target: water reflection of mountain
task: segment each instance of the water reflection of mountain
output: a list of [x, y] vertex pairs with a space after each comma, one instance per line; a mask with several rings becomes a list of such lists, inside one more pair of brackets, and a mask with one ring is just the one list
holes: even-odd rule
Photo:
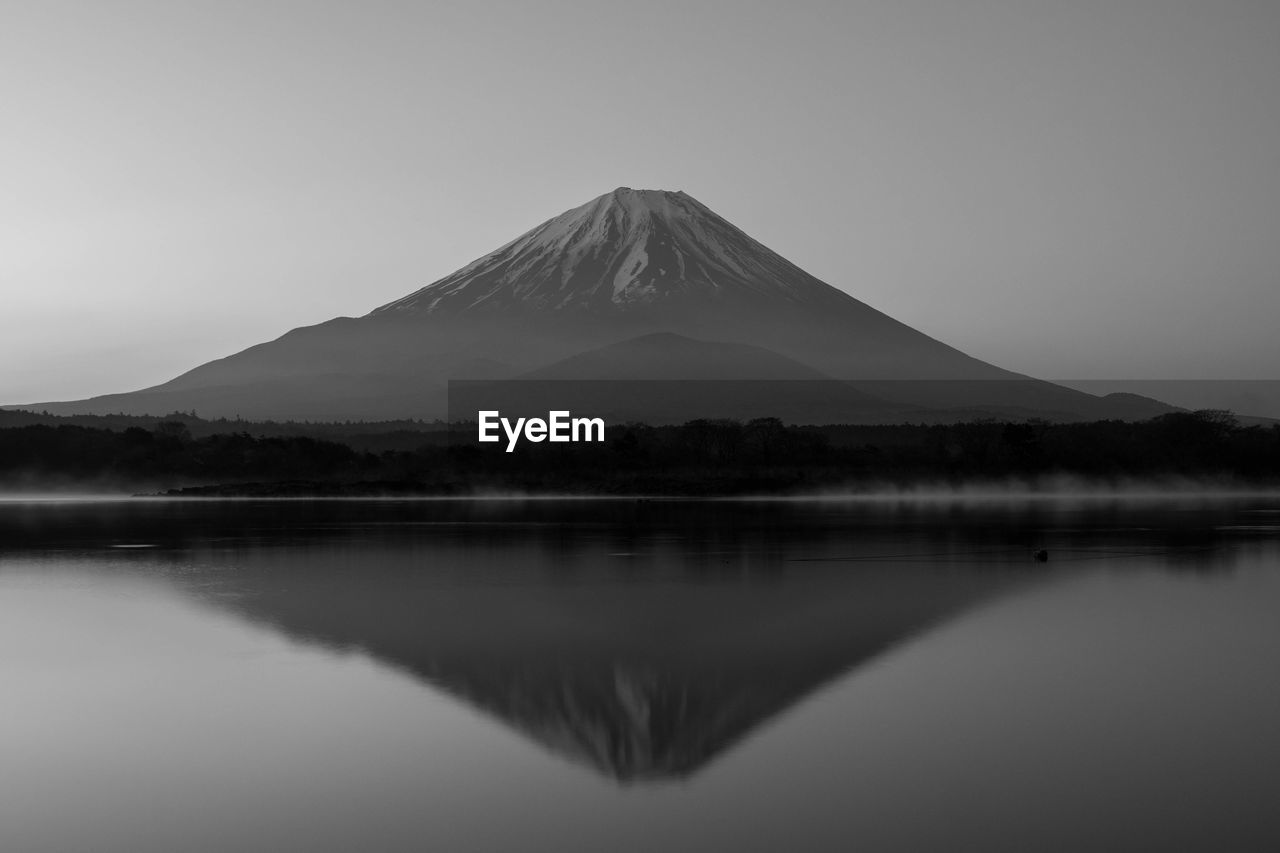
[[[179, 537], [187, 573], [176, 580], [206, 602], [299, 639], [337, 650], [356, 650], [444, 690], [561, 755], [620, 781], [676, 779], [695, 773], [756, 728], [842, 674], [865, 665], [887, 649], [1030, 577], [1023, 566], [958, 568], [934, 561], [859, 562], [842, 559], [898, 548], [930, 553], [991, 543], [992, 529], [974, 527], [957, 546], [957, 529], [935, 526], [931, 542], [890, 527], [851, 527], [840, 519], [806, 526], [768, 512], [737, 510], [739, 525], [693, 507], [646, 521], [634, 518], [635, 507], [607, 512], [582, 508], [554, 525], [542, 510], [502, 519], [455, 516], [442, 508], [406, 518], [402, 508], [341, 525], [323, 509], [276, 529], [259, 516], [206, 516], [198, 523], [164, 524], [122, 535], [164, 540]], [[815, 562], [789, 562], [796, 555], [817, 556]]]
[[[36, 549], [53, 540], [83, 548], [133, 543], [159, 546], [130, 558], [139, 569], [163, 572], [202, 601], [303, 640], [338, 650], [357, 650], [458, 697], [561, 755], [622, 781], [678, 779], [697, 772], [750, 732], [842, 674], [870, 664], [883, 652], [1005, 591], [1044, 576], [1022, 549], [1048, 522], [1040, 516], [902, 515], [699, 505], [545, 507], [508, 512], [451, 506], [209, 505], [90, 512], [42, 531], [40, 518], [4, 527]], [[878, 559], [897, 554], [932, 555], [926, 559]]]
[[[864, 664], [889, 647], [1009, 586], [1017, 577], [1007, 572], [957, 575], [899, 566], [840, 573], [810, 572], [811, 577], [724, 577], [708, 580], [646, 579], [642, 569], [634, 576], [566, 580], [540, 577], [535, 584], [456, 578], [446, 586], [426, 577], [417, 556], [374, 549], [359, 556], [366, 568], [342, 567], [320, 555], [274, 554], [249, 556], [235, 593], [212, 599], [255, 621], [333, 649], [357, 649], [458, 696], [559, 753], [621, 780], [681, 777], [695, 772], [748, 732], [840, 674]], [[514, 549], [495, 558], [517, 562], [521, 555]], [[299, 560], [293, 568], [271, 563]]]

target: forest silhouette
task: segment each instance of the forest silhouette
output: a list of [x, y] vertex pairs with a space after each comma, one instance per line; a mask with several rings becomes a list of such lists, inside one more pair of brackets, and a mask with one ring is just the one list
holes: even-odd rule
[[1241, 425], [1229, 412], [1177, 412], [1140, 422], [1049, 423], [984, 421], [944, 425], [794, 426], [769, 417], [749, 421], [697, 420], [674, 426], [610, 425], [603, 444], [520, 444], [513, 453], [475, 442], [475, 425], [414, 424], [258, 424], [202, 421], [190, 415], [137, 420], [145, 424], [112, 429], [63, 423], [57, 418], [0, 429], [0, 488], [19, 489], [94, 487], [199, 494], [303, 495], [462, 494], [501, 491], [561, 493], [683, 495], [781, 494], [891, 486], [961, 486], [1009, 480], [1033, 482], [1073, 476], [1104, 484], [1177, 478], [1217, 485], [1259, 486], [1280, 482], [1280, 425]]

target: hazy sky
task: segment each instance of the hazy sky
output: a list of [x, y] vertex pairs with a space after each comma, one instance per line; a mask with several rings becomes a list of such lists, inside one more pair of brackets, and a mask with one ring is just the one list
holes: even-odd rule
[[919, 329], [1002, 366], [1050, 377], [1280, 377], [1280, 3], [1275, 0], [959, 0], [860, 2], [367, 2], [152, 2], [0, 0], [0, 402], [64, 399], [153, 385], [205, 361], [336, 315], [361, 315], [459, 267], [549, 217], [616, 187], [683, 189], [810, 272]]

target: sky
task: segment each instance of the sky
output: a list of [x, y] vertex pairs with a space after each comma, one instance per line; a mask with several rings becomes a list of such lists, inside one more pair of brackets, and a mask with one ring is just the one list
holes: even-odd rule
[[807, 271], [920, 330], [1000, 366], [1048, 378], [1280, 378], [1280, 4], [1272, 0], [906, 0], [818, 2], [528, 2], [0, 0], [0, 404], [68, 399], [151, 386], [209, 360], [334, 316], [359, 316], [451, 272], [550, 217], [619, 186], [686, 191]]

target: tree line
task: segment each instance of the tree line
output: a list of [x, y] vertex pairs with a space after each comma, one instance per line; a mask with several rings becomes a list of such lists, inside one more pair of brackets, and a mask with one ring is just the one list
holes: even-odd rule
[[791, 426], [771, 417], [744, 422], [699, 420], [673, 426], [610, 425], [604, 444], [520, 444], [514, 452], [476, 442], [474, 427], [456, 429], [448, 441], [439, 434], [403, 435], [395, 448], [376, 451], [309, 435], [254, 435], [244, 431], [195, 436], [185, 422], [174, 420], [116, 430], [66, 424], [36, 424], [0, 429], [0, 488], [29, 488], [84, 485], [141, 490], [203, 488], [206, 493], [307, 494], [457, 493], [491, 490], [643, 494], [731, 494], [918, 484], [964, 484], [985, 481], [1071, 476], [1106, 481], [1177, 478], [1254, 486], [1280, 484], [1280, 425], [1242, 426], [1227, 412], [1172, 413], [1143, 422], [1050, 423], [985, 421], [945, 425]]

